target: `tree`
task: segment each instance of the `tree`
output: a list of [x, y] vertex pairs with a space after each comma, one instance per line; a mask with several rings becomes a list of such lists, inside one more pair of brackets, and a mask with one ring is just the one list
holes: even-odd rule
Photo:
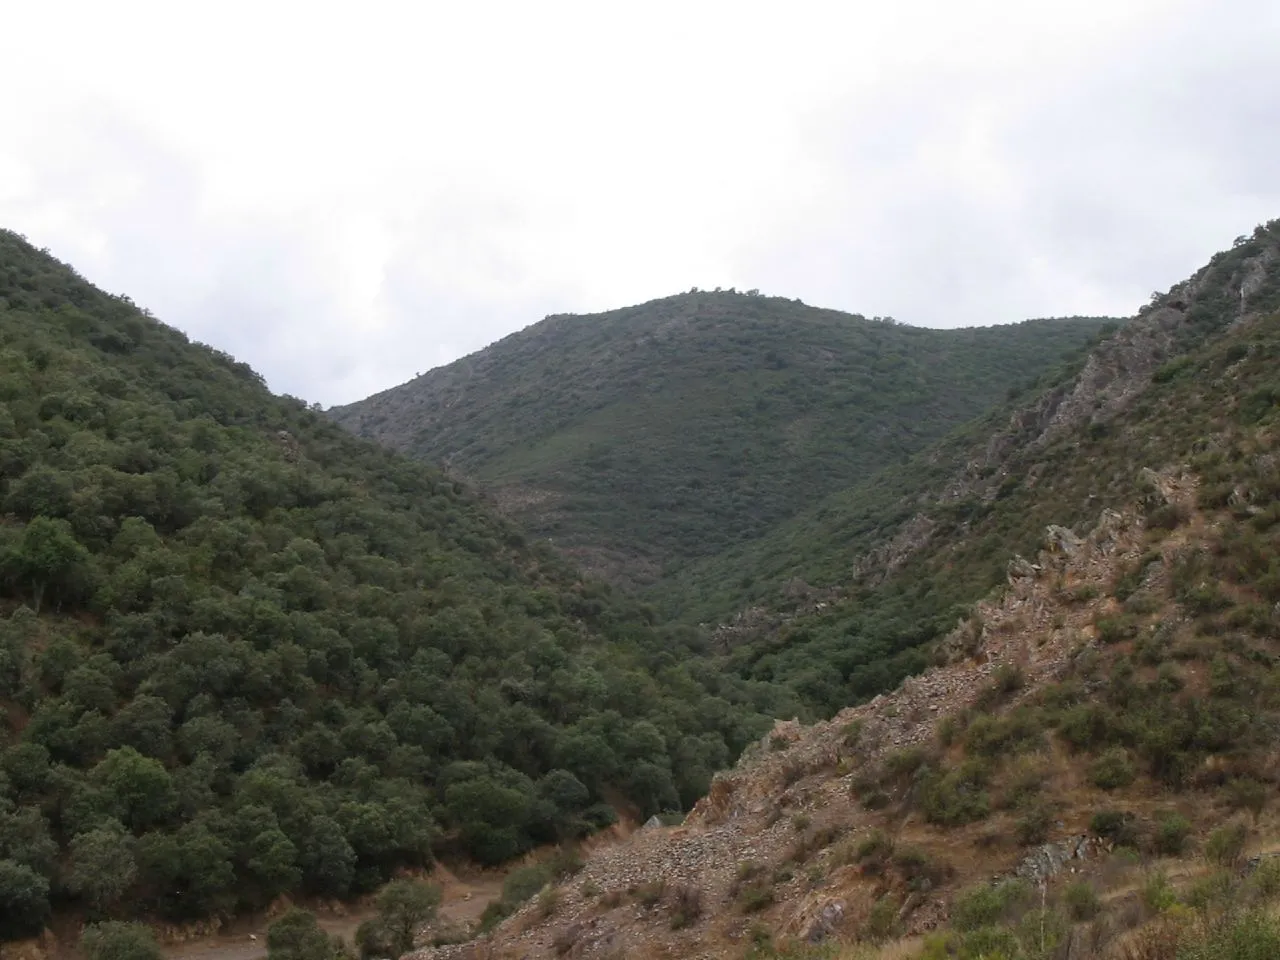
[[118, 823], [115, 827], [100, 827], [78, 835], [70, 842], [71, 862], [67, 877], [68, 888], [88, 900], [95, 908], [102, 909], [118, 901], [133, 883], [137, 875], [132, 839]]
[[127, 746], [110, 751], [91, 773], [91, 780], [109, 796], [121, 820], [137, 832], [165, 820], [175, 809], [177, 800], [170, 775], [159, 761], [144, 756], [132, 747]]
[[28, 866], [6, 859], [0, 861], [0, 940], [30, 937], [39, 933], [50, 916], [49, 891], [49, 881]]
[[111, 921], [92, 925], [86, 928], [81, 941], [81, 949], [87, 960], [162, 960], [163, 955], [150, 929], [143, 924], [137, 923]]
[[269, 927], [267, 935], [268, 960], [341, 960], [349, 955], [340, 938], [328, 936], [319, 926], [314, 915], [307, 911], [293, 907]]
[[37, 516], [28, 523], [14, 553], [8, 560], [20, 580], [31, 589], [37, 614], [40, 610], [46, 593], [52, 587], [58, 606], [66, 599], [72, 599], [79, 578], [88, 561], [88, 552], [76, 539], [70, 525], [66, 520]]
[[440, 887], [412, 880], [400, 880], [388, 884], [380, 893], [378, 899], [379, 919], [387, 937], [387, 942], [393, 957], [399, 957], [413, 948], [416, 932], [419, 927], [433, 919], [442, 898]]

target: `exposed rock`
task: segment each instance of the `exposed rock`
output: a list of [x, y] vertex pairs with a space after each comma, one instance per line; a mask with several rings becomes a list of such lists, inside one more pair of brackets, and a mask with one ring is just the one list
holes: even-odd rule
[[1057, 875], [1073, 860], [1083, 860], [1088, 858], [1094, 849], [1094, 841], [1086, 836], [1075, 836], [1059, 842], [1043, 844], [1025, 857], [1015, 870], [1015, 875], [1039, 884]]
[[811, 943], [820, 943], [838, 931], [844, 920], [845, 914], [845, 904], [843, 900], [836, 900], [828, 903], [822, 907], [811, 923], [805, 935], [805, 939]]
[[1052, 523], [1046, 529], [1045, 536], [1048, 549], [1052, 552], [1060, 553], [1070, 557], [1074, 557], [1083, 543], [1082, 539], [1069, 529]]
[[1040, 572], [1040, 568], [1016, 553], [1009, 563], [1007, 569], [1007, 575], [1010, 583], [1020, 579], [1034, 578]]

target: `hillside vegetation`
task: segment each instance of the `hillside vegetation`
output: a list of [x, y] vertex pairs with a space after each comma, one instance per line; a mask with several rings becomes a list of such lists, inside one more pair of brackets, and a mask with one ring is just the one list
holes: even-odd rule
[[[1267, 380], [1268, 360], [1219, 380], [1204, 376], [1196, 351], [1209, 349], [1243, 316], [1280, 310], [1280, 226], [1273, 221], [1155, 302], [1095, 349], [1073, 377], [1030, 390], [1019, 404], [966, 427], [905, 465], [832, 497], [759, 542], [684, 572], [670, 608], [698, 610], [710, 620], [752, 603], [758, 608], [717, 635], [732, 670], [740, 676], [786, 685], [819, 717], [879, 693], [926, 665], [928, 644], [945, 634], [972, 604], [1003, 580], [1012, 553], [1034, 554], [1048, 524], [1093, 523], [1102, 505], [1128, 502], [1147, 493], [1138, 465], [1157, 465], [1193, 456], [1228, 415], [1232, 396], [1245, 410], [1266, 410], [1275, 385]], [[1249, 348], [1230, 338], [1236, 352]]]
[[573, 838], [614, 818], [605, 797], [641, 816], [693, 802], [720, 768], [787, 706], [767, 687], [721, 675], [690, 656], [691, 631], [657, 628], [651, 611], [582, 579], [439, 472], [357, 440], [299, 401], [272, 396], [249, 368], [147, 317], [126, 300], [103, 294], [13, 234], [0, 232], [0, 939], [38, 933], [55, 905], [91, 916], [194, 918], [263, 906], [283, 892], [341, 897], [372, 889], [400, 868], [427, 865], [436, 849], [458, 849], [485, 863], [504, 861], [539, 842]]
[[798, 615], [770, 639], [772, 659], [835, 663], [841, 649], [857, 649], [858, 634], [818, 636], [854, 619], [884, 591], [906, 597], [913, 579], [925, 583], [898, 617], [928, 616], [930, 597], [955, 577], [972, 590], [988, 566], [1000, 568], [1000, 581], [931, 647], [935, 666], [886, 695], [809, 728], [782, 721], [723, 776], [678, 828], [645, 831], [587, 861], [580, 875], [545, 890], [474, 951], [445, 947], [424, 957], [611, 957], [707, 956], [848, 960], [1070, 960], [1099, 957], [1121, 960], [1260, 960], [1280, 952], [1280, 406], [1280, 222], [1276, 220], [1151, 305], [1112, 344], [1099, 347], [1074, 383], [1043, 397], [988, 448], [933, 494], [943, 507], [974, 497], [976, 505], [901, 548], [898, 567], [827, 606]]
[[1075, 357], [1108, 325], [1104, 319], [1041, 320], [984, 329], [930, 330], [805, 306], [796, 301], [727, 292], [694, 292], [602, 314], [548, 318], [479, 352], [395, 388], [329, 413], [345, 427], [480, 482], [524, 528], [616, 582], [665, 586], [678, 580], [685, 563], [758, 538], [827, 495], [878, 475]]

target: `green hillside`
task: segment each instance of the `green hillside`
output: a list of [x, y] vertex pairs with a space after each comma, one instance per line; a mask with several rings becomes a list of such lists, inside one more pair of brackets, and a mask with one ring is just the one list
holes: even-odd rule
[[71, 270], [7, 232], [0, 233], [0, 939], [37, 933], [55, 906], [90, 916], [192, 918], [263, 906], [283, 892], [340, 897], [371, 889], [400, 867], [427, 864], [436, 850], [456, 848], [484, 862], [502, 861], [538, 842], [576, 836], [612, 818], [605, 795], [643, 815], [691, 802], [775, 713], [793, 709], [768, 688], [722, 676], [691, 657], [692, 631], [655, 628], [651, 611], [577, 576], [551, 550], [533, 545], [441, 473], [358, 440], [300, 401], [272, 396], [253, 371], [86, 284]]
[[553, 316], [464, 359], [361, 402], [329, 411], [346, 428], [481, 482], [524, 528], [616, 582], [646, 584], [675, 575], [683, 565], [761, 536], [822, 498], [899, 463], [1082, 352], [1109, 322], [1102, 319], [1041, 320], [986, 329], [930, 330], [808, 307], [796, 301], [727, 292], [695, 292], [594, 316]]
[[[1002, 583], [1013, 555], [1036, 556], [1049, 524], [1090, 528], [1106, 507], [1118, 507], [1151, 495], [1143, 470], [1190, 464], [1209, 486], [1202, 494], [1215, 509], [1250, 492], [1240, 507], [1271, 539], [1256, 548], [1254, 578], [1274, 582], [1280, 548], [1270, 521], [1276, 478], [1274, 427], [1253, 432], [1255, 423], [1273, 424], [1280, 391], [1280, 221], [1272, 221], [1160, 299], [1096, 349], [1078, 375], [1031, 392], [1019, 410], [998, 412], [866, 484], [839, 493], [758, 542], [690, 569], [667, 593], [670, 607], [715, 619], [751, 602], [770, 612], [759, 629], [731, 633], [720, 644], [737, 676], [786, 685], [818, 716], [880, 693], [926, 665], [930, 643], [950, 630], [972, 604]], [[820, 604], [787, 589], [799, 577], [826, 599]]]

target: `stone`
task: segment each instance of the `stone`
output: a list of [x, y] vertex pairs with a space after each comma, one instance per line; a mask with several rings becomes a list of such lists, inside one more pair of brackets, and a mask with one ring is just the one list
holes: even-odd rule
[[836, 900], [825, 904], [810, 924], [805, 936], [808, 942], [816, 944], [824, 941], [839, 929], [844, 920], [845, 910], [844, 900]]

